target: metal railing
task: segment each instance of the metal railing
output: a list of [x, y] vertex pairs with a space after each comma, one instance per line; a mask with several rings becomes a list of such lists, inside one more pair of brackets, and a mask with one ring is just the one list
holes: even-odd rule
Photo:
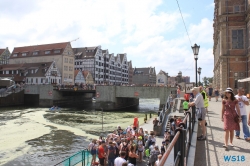
[[90, 150], [89, 152], [86, 148], [85, 150], [83, 150], [79, 152], [78, 152], [70, 157], [59, 163], [54, 166], [73, 166], [79, 163], [83, 164], [81, 165], [84, 166], [89, 166], [91, 165], [91, 161], [92, 155], [91, 157]]
[[160, 161], [159, 166], [164, 166], [169, 156], [169, 155], [173, 148], [174, 148], [174, 165], [177, 166], [185, 166], [187, 162], [187, 158], [189, 154], [189, 150], [191, 143], [192, 136], [194, 128], [195, 120], [195, 107], [191, 107], [186, 113], [184, 120], [179, 124], [177, 129], [175, 131], [175, 135], [167, 149], [162, 158]]

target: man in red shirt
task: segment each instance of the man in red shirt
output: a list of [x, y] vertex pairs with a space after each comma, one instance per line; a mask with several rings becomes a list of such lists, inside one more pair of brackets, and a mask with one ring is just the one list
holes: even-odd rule
[[99, 146], [98, 153], [99, 162], [101, 166], [104, 166], [104, 162], [105, 158], [106, 155], [104, 151], [105, 142], [106, 141], [102, 140], [102, 144]]

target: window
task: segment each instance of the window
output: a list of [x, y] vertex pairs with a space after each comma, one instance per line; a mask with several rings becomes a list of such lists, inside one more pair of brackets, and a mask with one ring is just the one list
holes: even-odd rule
[[32, 55], [38, 55], [38, 52], [36, 51], [32, 53], [34, 54]]
[[232, 49], [243, 49], [243, 30], [232, 30]]
[[64, 71], [68, 71], [68, 66], [64, 66]]
[[50, 51], [45, 51], [45, 54], [50, 54], [52, 52]]
[[54, 50], [54, 53], [60, 53], [60, 50]]
[[234, 6], [234, 13], [239, 13], [240, 11], [240, 6], [238, 5], [236, 6]]
[[26, 56], [28, 54], [26, 53], [22, 53], [22, 56]]

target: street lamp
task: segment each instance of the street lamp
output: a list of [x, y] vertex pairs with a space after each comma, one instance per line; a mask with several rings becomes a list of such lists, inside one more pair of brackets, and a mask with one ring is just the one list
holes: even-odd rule
[[199, 49], [201, 47], [196, 44], [193, 44], [195, 45], [190, 47], [192, 48], [194, 55], [195, 63], [195, 67], [196, 71], [195, 69], [196, 79], [196, 88], [198, 86], [197, 83], [197, 64]]
[[198, 69], [199, 79], [199, 85], [201, 85], [200, 79], [201, 69], [203, 69], [199, 67]]

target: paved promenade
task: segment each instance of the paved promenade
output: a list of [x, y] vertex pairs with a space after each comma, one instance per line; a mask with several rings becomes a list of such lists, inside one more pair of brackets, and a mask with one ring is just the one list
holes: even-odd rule
[[[224, 136], [223, 123], [221, 120], [221, 110], [222, 106], [221, 99], [219, 99], [219, 102], [214, 102], [216, 101], [213, 97], [211, 102], [209, 100], [208, 115], [206, 119], [208, 124], [207, 129], [207, 140], [205, 141], [197, 141], [196, 153], [195, 160], [195, 166], [234, 166], [238, 165], [245, 166], [250, 166], [250, 142], [248, 142], [243, 139], [242, 124], [240, 124], [241, 130], [241, 136], [240, 134], [241, 139], [236, 139], [235, 136], [233, 141], [234, 147], [230, 147], [229, 146], [227, 150], [221, 146], [225, 145], [224, 144]], [[231, 161], [231, 160], [226, 162], [223, 158], [227, 156], [230, 157], [235, 156], [236, 161]], [[247, 111], [249, 114], [250, 108], [250, 106], [247, 106]], [[198, 135], [201, 135], [201, 131], [199, 131]], [[243, 160], [245, 161], [240, 161]]]

